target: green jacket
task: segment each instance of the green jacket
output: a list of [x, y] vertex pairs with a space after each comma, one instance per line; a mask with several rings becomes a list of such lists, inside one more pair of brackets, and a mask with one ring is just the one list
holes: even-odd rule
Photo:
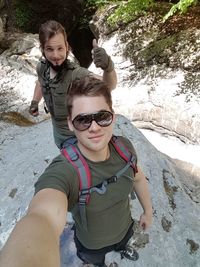
[[81, 67], [77, 64], [66, 60], [66, 63], [64, 69], [58, 73], [53, 79], [50, 79], [50, 69], [48, 64], [45, 60], [41, 60], [38, 64], [36, 70], [38, 75], [38, 79], [40, 83], [42, 90], [43, 98], [44, 98], [47, 109], [50, 113], [52, 118], [53, 130], [54, 138], [56, 143], [59, 148], [61, 144], [68, 136], [73, 135], [71, 131], [69, 130], [67, 122], [67, 110], [65, 104], [68, 89], [72, 81], [76, 79], [76, 78], [80, 78], [92, 73], [90, 73], [87, 69]]

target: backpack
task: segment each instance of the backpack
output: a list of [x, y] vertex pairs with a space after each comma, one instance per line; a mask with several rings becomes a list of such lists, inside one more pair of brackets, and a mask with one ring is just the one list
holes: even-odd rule
[[[87, 230], [86, 206], [88, 205], [90, 200], [90, 196], [92, 192], [96, 192], [102, 195], [106, 192], [108, 184], [116, 182], [125, 171], [130, 167], [133, 169], [134, 177], [137, 172], [137, 164], [136, 166], [137, 161], [136, 156], [130, 152], [126, 146], [121, 142], [118, 137], [113, 135], [110, 141], [113, 146], [117, 152], [126, 163], [126, 164], [122, 169], [118, 170], [116, 174], [106, 179], [102, 182], [96, 186], [92, 186], [92, 182], [91, 175], [88, 164], [84, 158], [81, 154], [79, 150], [75, 145], [77, 143], [77, 139], [75, 136], [67, 139], [62, 145], [61, 153], [73, 166], [77, 170], [79, 178], [79, 196], [78, 207], [80, 214], [81, 222], [85, 230]], [[134, 199], [135, 197], [134, 191], [131, 192], [131, 198]]]

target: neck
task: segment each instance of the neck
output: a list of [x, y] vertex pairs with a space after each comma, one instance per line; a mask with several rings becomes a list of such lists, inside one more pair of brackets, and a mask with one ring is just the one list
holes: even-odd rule
[[110, 151], [109, 146], [107, 146], [103, 149], [100, 151], [90, 151], [83, 148], [85, 147], [83, 147], [78, 144], [78, 147], [83, 155], [88, 159], [94, 162], [99, 162], [107, 160], [110, 156]]

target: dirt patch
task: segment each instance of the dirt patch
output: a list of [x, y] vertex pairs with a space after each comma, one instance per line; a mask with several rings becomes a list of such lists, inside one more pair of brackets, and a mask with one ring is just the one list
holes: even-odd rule
[[11, 123], [15, 124], [19, 126], [31, 126], [35, 124], [35, 123], [29, 120], [19, 113], [17, 112], [4, 112], [0, 113], [0, 120]]
[[187, 13], [183, 14], [178, 14], [171, 17], [163, 24], [162, 25], [162, 32], [168, 35], [171, 35], [187, 29], [194, 28], [200, 29], [200, 6], [198, 5], [190, 8], [189, 9]]

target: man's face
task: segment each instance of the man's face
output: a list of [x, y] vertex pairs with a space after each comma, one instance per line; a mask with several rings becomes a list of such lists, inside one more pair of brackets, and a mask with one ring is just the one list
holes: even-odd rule
[[64, 37], [62, 33], [58, 33], [47, 41], [46, 41], [43, 52], [48, 61], [49, 61], [54, 65], [61, 65], [64, 61], [66, 58], [68, 46], [64, 39]]
[[[78, 140], [78, 144], [79, 148], [84, 155], [90, 159], [96, 161], [105, 159], [103, 157], [104, 153], [107, 153], [108, 146], [108, 142], [110, 141], [113, 131], [113, 127], [114, 121], [109, 126], [103, 127], [99, 125], [93, 120], [89, 128], [83, 131], [80, 131], [75, 128], [72, 123], [73, 119], [78, 115], [83, 114], [89, 114], [98, 112], [103, 110], [111, 112], [111, 111], [103, 96], [90, 97], [88, 96], [78, 96], [73, 99], [72, 115], [68, 122], [70, 130], [74, 131], [75, 134]], [[102, 154], [102, 158], [98, 156]]]

